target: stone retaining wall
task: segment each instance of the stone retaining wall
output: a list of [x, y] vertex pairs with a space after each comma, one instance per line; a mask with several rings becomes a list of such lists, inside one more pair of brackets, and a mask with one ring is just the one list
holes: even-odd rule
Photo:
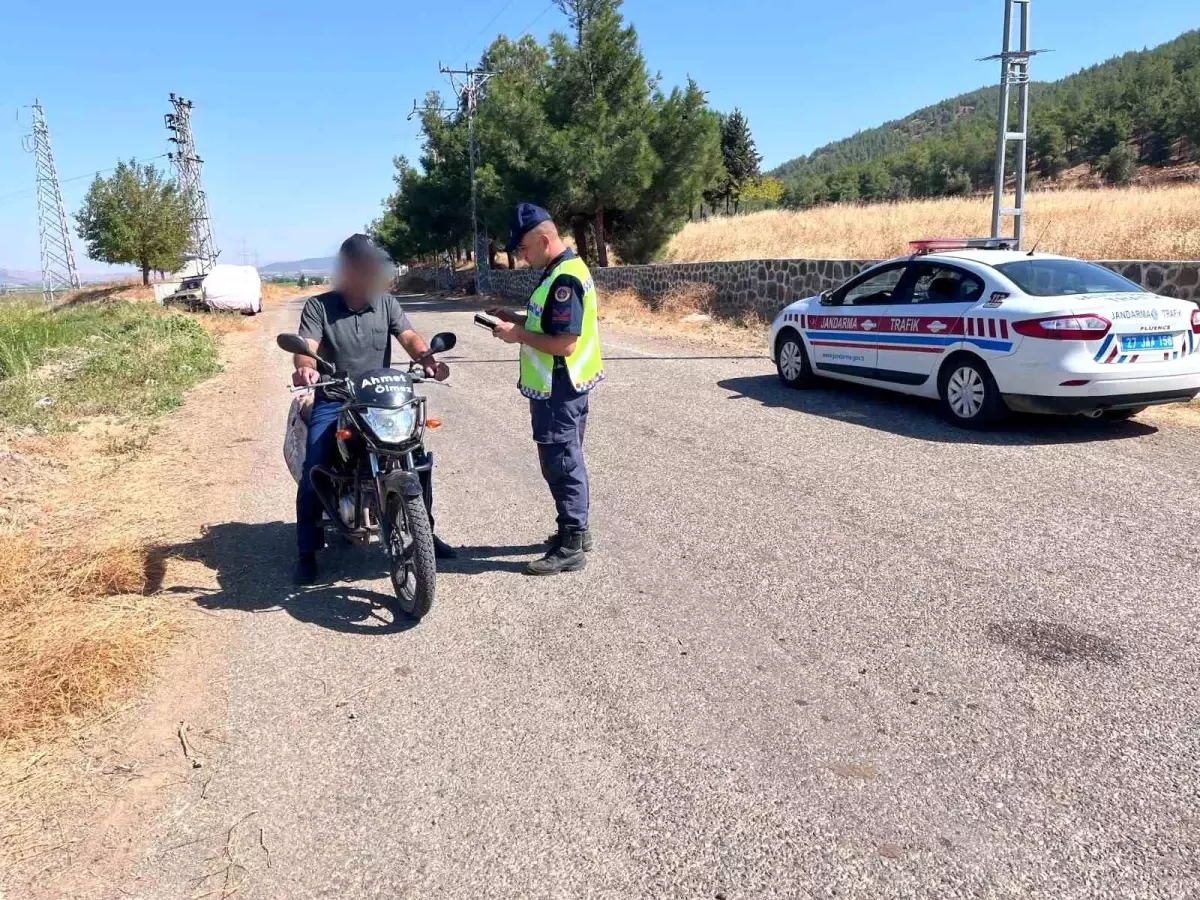
[[[790, 302], [833, 288], [877, 261], [865, 260], [766, 259], [762, 260], [612, 267], [592, 270], [600, 290], [631, 289], [650, 301], [679, 287], [693, 284], [710, 285], [715, 292], [715, 312], [720, 315], [735, 315], [755, 312], [769, 319]], [[1187, 299], [1200, 304], [1200, 261], [1101, 261], [1103, 265], [1161, 295]], [[536, 284], [538, 274], [528, 269], [490, 271], [491, 292], [511, 302], [523, 304]], [[435, 277], [440, 289], [470, 290], [474, 274], [439, 270]]]

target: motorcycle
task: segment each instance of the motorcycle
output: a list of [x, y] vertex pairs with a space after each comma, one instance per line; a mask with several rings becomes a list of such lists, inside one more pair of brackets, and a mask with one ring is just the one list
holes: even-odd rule
[[410, 364], [408, 371], [388, 368], [373, 370], [356, 379], [337, 374], [333, 365], [316, 355], [298, 334], [279, 334], [276, 343], [284, 351], [313, 359], [322, 378], [310, 388], [295, 388], [294, 392], [321, 389], [327, 398], [342, 402], [336, 425], [337, 461], [333, 466], [314, 466], [309, 480], [328, 517], [323, 524], [361, 547], [378, 540], [388, 554], [391, 579], [402, 612], [417, 620], [428, 613], [435, 599], [436, 577], [433, 537], [423, 480], [428, 480], [433, 462], [424, 445], [425, 430], [441, 424], [426, 417], [426, 397], [414, 394], [414, 386], [427, 380], [421, 365], [426, 359], [454, 348], [457, 336], [447, 331], [433, 336], [427, 356]]

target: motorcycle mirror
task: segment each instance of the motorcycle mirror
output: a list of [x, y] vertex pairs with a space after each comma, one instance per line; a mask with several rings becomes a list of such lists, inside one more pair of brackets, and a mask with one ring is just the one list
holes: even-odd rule
[[429, 345], [429, 354], [438, 354], [446, 352], [454, 348], [456, 344], [456, 334], [449, 332], [443, 332], [434, 335]]
[[276, 343], [282, 349], [290, 353], [308, 357], [316, 360], [318, 371], [326, 375], [331, 375], [335, 373], [335, 367], [321, 358], [310, 349], [306, 340], [297, 334], [284, 333], [277, 336]]
[[293, 354], [316, 358], [316, 356], [302, 337], [297, 334], [284, 333], [278, 335], [276, 339], [277, 345], [283, 350]]

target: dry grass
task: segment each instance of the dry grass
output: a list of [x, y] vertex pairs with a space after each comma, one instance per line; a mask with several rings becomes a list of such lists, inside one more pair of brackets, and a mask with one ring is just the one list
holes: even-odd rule
[[26, 534], [13, 533], [0, 536], [0, 756], [23, 751], [67, 725], [79, 723], [98, 711], [110, 699], [142, 676], [170, 637], [173, 629], [159, 602], [144, 595], [147, 550], [137, 543], [93, 547], [86, 541], [52, 545]]
[[602, 292], [599, 301], [599, 320], [604, 324], [673, 336], [689, 337], [725, 346], [761, 348], [763, 333], [768, 324], [753, 312], [743, 313], [736, 320], [718, 316], [715, 301], [715, 289], [709, 284], [690, 284], [678, 287], [659, 297], [645, 298], [630, 289]]
[[143, 286], [139, 280], [131, 280], [96, 286], [91, 286], [65, 294], [59, 305], [64, 306], [110, 302], [153, 300], [153, 286]]
[[270, 282], [263, 282], [261, 294], [264, 305], [274, 305], [295, 297], [303, 297], [318, 294], [331, 289], [331, 285], [314, 285], [301, 288], [293, 284], [281, 284]]
[[[687, 225], [668, 245], [663, 261], [676, 263], [763, 258], [815, 258], [884, 259], [907, 252], [907, 241], [923, 237], [984, 235], [990, 231], [990, 198], [974, 197], [859, 206], [830, 206], [799, 212], [772, 211]], [[1038, 192], [1028, 195], [1026, 236], [1043, 250], [1089, 259], [1200, 260], [1200, 183], [1166, 187]]]
[[189, 312], [184, 314], [193, 319], [208, 333], [215, 336], [223, 336], [229, 334], [254, 330], [256, 322], [253, 317], [244, 315], [239, 312], [215, 312], [195, 313]]

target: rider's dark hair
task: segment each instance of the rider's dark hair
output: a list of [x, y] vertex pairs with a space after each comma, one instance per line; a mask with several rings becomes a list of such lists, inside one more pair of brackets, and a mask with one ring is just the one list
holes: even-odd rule
[[383, 253], [367, 234], [358, 233], [350, 236], [342, 243], [339, 252], [341, 258], [350, 262], [364, 262], [368, 261], [379, 262], [383, 260]]

